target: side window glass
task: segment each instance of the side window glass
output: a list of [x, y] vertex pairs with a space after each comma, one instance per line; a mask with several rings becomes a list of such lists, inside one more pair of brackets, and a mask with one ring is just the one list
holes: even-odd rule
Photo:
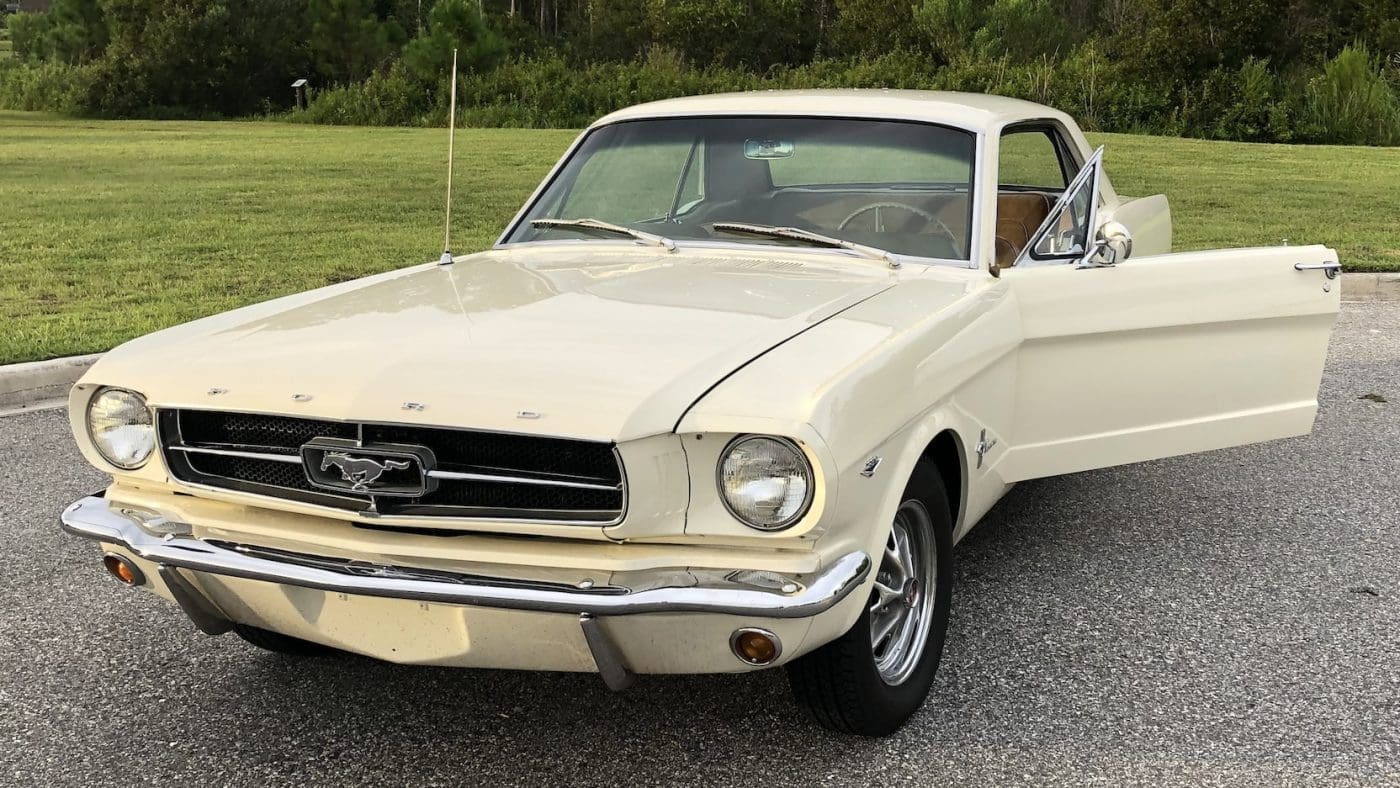
[[1004, 190], [1034, 190], [1060, 192], [1066, 188], [1067, 176], [1061, 165], [1059, 150], [1049, 132], [1039, 129], [1021, 131], [1011, 131], [1002, 136], [1000, 146], [999, 173], [999, 186]]

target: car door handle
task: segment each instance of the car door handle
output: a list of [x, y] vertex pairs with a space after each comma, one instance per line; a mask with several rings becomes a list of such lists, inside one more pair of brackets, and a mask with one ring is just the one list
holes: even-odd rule
[[1341, 264], [1338, 262], [1324, 262], [1315, 264], [1309, 263], [1296, 263], [1294, 266], [1295, 270], [1301, 271], [1312, 270], [1324, 270], [1328, 279], [1335, 279], [1341, 270]]

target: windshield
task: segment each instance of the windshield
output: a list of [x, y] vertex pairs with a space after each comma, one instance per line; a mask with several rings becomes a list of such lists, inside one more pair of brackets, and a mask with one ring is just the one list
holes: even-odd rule
[[[904, 255], [960, 261], [970, 260], [971, 193], [975, 139], [972, 133], [936, 125], [896, 121], [779, 117], [653, 119], [612, 124], [590, 133], [508, 236], [507, 243], [550, 240], [616, 241], [619, 233], [598, 230], [601, 222], [678, 241], [697, 240], [766, 245], [813, 245], [799, 235], [769, 235], [733, 232], [722, 225], [743, 224], [774, 228], [795, 228]], [[566, 220], [589, 220], [590, 227]]]

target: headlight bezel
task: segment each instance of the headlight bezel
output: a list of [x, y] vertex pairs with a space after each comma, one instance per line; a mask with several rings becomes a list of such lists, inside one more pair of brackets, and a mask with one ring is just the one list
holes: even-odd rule
[[[754, 433], [747, 433], [734, 436], [718, 455], [715, 465], [715, 476], [716, 492], [725, 510], [740, 524], [760, 532], [769, 533], [784, 531], [798, 524], [810, 513], [816, 497], [816, 467], [811, 458], [798, 442], [788, 437]], [[725, 464], [737, 447], [746, 442], [755, 440], [767, 440], [781, 445], [793, 453], [805, 472], [806, 488], [803, 500], [790, 516], [774, 523], [754, 522], [739, 514], [727, 493], [724, 478]]]
[[[147, 465], [156, 452], [157, 443], [154, 417], [148, 402], [143, 394], [134, 390], [118, 386], [101, 386], [96, 388], [88, 398], [83, 417], [87, 437], [96, 454], [106, 463], [114, 468], [124, 471], [135, 471]], [[139, 406], [139, 410], [145, 414], [145, 425], [149, 432], [149, 439], [143, 455], [138, 459], [128, 462], [121, 461], [114, 457], [105, 447], [94, 428], [94, 411], [99, 401], [105, 396], [113, 393], [131, 396]], [[141, 422], [126, 422], [127, 426], [141, 426]]]

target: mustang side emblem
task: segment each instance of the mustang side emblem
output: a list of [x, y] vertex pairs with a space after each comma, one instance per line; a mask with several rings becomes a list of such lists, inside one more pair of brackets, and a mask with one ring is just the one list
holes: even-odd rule
[[411, 467], [411, 462], [388, 459], [381, 461], [363, 457], [354, 457], [344, 452], [328, 452], [322, 457], [321, 468], [323, 472], [335, 467], [339, 469], [343, 480], [351, 483], [351, 489], [360, 492], [369, 492], [371, 484], [375, 483], [388, 470], [406, 470]]

